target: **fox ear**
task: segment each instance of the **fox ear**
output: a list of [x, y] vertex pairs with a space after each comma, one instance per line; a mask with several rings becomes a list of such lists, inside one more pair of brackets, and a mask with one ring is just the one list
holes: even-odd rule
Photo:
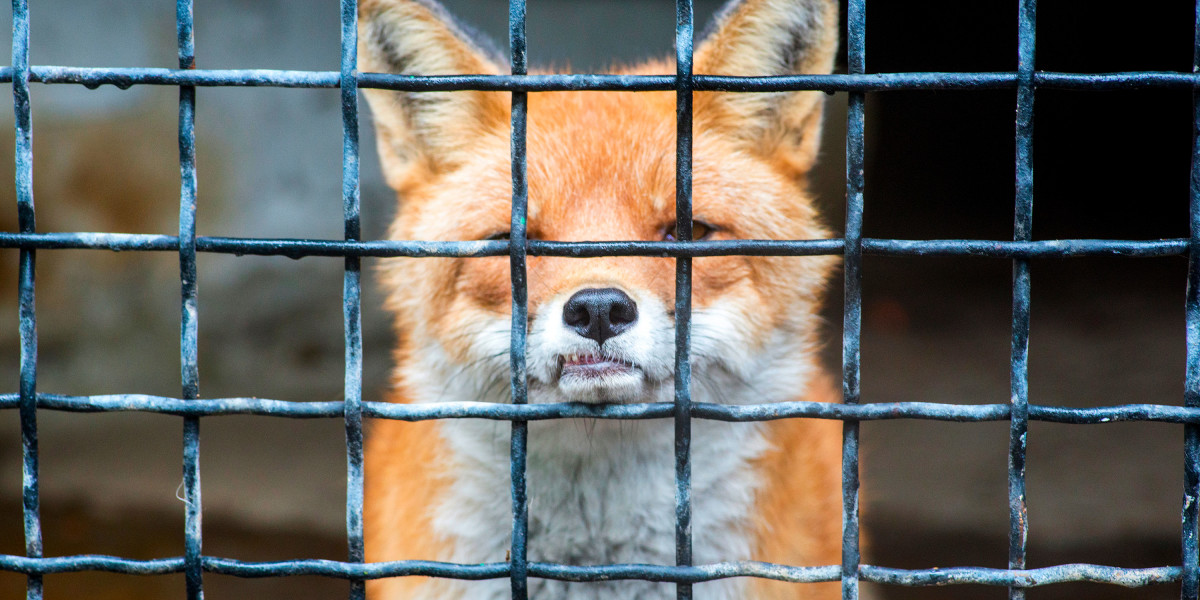
[[[836, 0], [730, 0], [715, 16], [703, 35], [694, 57], [694, 72], [698, 74], [742, 76], [772, 76], [796, 74], [823, 74], [831, 72], [837, 47], [838, 12]], [[701, 92], [696, 94], [695, 113], [699, 125], [720, 131], [748, 150], [764, 156], [782, 159], [800, 173], [806, 172], [815, 160], [819, 139], [823, 96], [820, 91], [804, 92], [744, 93]]]
[[[412, 169], [417, 166], [437, 172], [452, 169], [460, 162], [474, 140], [484, 133], [507, 127], [509, 109], [503, 93], [471, 91], [437, 92], [405, 92], [364, 88], [376, 125], [378, 146], [385, 175], [393, 189], [401, 187]], [[501, 70], [486, 49], [490, 46], [487, 39], [455, 21], [443, 7], [433, 0], [361, 0], [359, 17], [359, 71], [415, 75], [500, 74]]]

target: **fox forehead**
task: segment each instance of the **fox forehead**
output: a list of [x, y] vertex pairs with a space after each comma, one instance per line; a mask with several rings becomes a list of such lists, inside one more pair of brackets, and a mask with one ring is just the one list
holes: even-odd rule
[[660, 221], [673, 215], [675, 171], [673, 97], [662, 93], [601, 93], [565, 92], [532, 96], [529, 108], [528, 155], [530, 195], [530, 227], [548, 239], [582, 239], [590, 235], [609, 234], [608, 239], [639, 239], [661, 226]]
[[[527, 142], [529, 235], [535, 238], [565, 241], [655, 239], [674, 225], [676, 182], [675, 97], [669, 92], [592, 92], [549, 92], [530, 94]], [[765, 161], [731, 147], [722, 135], [706, 130], [701, 122], [696, 126], [693, 159], [694, 216], [729, 232], [731, 237], [767, 239], [798, 239], [820, 237], [823, 233], [801, 183], [782, 174]], [[509, 130], [480, 132], [471, 158], [455, 171], [427, 179], [405, 192], [399, 235], [413, 239], [479, 239], [507, 232], [511, 217], [511, 185]]]
[[595, 99], [579, 92], [554, 94], [531, 99], [529, 138], [530, 225], [533, 235], [547, 239], [577, 240], [592, 239], [652, 239], [674, 212], [674, 128], [669, 107], [663, 107], [664, 94], [606, 93]]

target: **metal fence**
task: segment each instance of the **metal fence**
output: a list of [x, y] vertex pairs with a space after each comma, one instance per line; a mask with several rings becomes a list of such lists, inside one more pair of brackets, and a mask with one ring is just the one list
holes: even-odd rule
[[[0, 555], [0, 570], [27, 574], [27, 598], [41, 598], [43, 576], [63, 572], [99, 571], [137, 575], [185, 573], [188, 598], [202, 598], [204, 572], [246, 577], [316, 575], [350, 580], [352, 598], [363, 598], [365, 579], [418, 575], [466, 579], [509, 578], [514, 598], [526, 598], [528, 577], [584, 582], [625, 578], [674, 583], [679, 598], [691, 598], [694, 583], [729, 577], [759, 577], [796, 582], [841, 581], [843, 599], [858, 598], [860, 581], [907, 586], [974, 584], [1009, 587], [1009, 598], [1024, 598], [1026, 587], [1084, 581], [1132, 586], [1181, 581], [1182, 598], [1195, 599], [1200, 589], [1200, 554], [1197, 537], [1200, 484], [1200, 102], [1195, 103], [1189, 239], [1147, 240], [1031, 239], [1034, 92], [1039, 88], [1086, 90], [1174, 88], [1197, 91], [1200, 74], [1200, 4], [1193, 73], [1135, 72], [1094, 75], [1035, 71], [1035, 0], [1019, 0], [1019, 61], [1016, 73], [865, 73], [865, 0], [848, 1], [848, 74], [771, 77], [694, 76], [692, 2], [677, 0], [677, 70], [674, 76], [527, 75], [524, 0], [511, 0], [509, 17], [511, 76], [403, 76], [356, 71], [356, 0], [341, 0], [341, 66], [339, 72], [195, 69], [192, 0], [177, 0], [178, 69], [86, 68], [29, 65], [29, 0], [13, 0], [13, 65], [0, 68], [0, 81], [12, 82], [16, 133], [15, 166], [20, 231], [0, 233], [0, 248], [20, 248], [19, 299], [21, 354], [19, 393], [0, 395], [0, 408], [18, 411], [22, 432], [25, 556]], [[1029, 404], [1027, 377], [1031, 259], [1045, 257], [1119, 256], [1150, 257], [1189, 255], [1186, 303], [1187, 360], [1184, 405], [1127, 405], [1077, 409]], [[413, 91], [488, 90], [512, 92], [512, 227], [510, 240], [469, 242], [368, 241], [360, 240], [358, 87]], [[693, 91], [741, 92], [816, 90], [848, 94], [845, 234], [841, 239], [691, 241], [691, 144]], [[677, 242], [552, 242], [526, 239], [526, 99], [528, 93], [553, 90], [675, 91], [677, 99]], [[689, 349], [692, 257], [736, 254], [796, 256], [841, 254], [845, 265], [842, 404], [799, 402], [735, 406], [691, 402]], [[1182, 424], [1186, 438], [1180, 563], [1176, 566], [1130, 569], [1081, 563], [1026, 570], [1025, 456], [1029, 420], [1076, 424], [1151, 421]], [[880, 90], [1016, 89], [1015, 219], [1012, 240], [909, 240], [864, 238], [864, 95]], [[344, 240], [202, 237], [196, 235], [195, 90], [200, 86], [340, 87], [343, 119]], [[862, 255], [907, 256], [986, 256], [1014, 261], [1010, 404], [859, 403]], [[618, 405], [526, 404], [526, 256], [674, 256], [677, 265], [675, 403]], [[861, 564], [858, 507], [860, 421], [885, 419], [922, 419], [963, 422], [1009, 420], [1010, 543], [1008, 569], [965, 567], [907, 570]], [[788, 418], [818, 418], [843, 420], [843, 564], [803, 567], [748, 562], [693, 565], [691, 552], [690, 423], [695, 418], [736, 422]], [[403, 405], [362, 401], [361, 257], [472, 257], [509, 255], [513, 290], [511, 354], [512, 404], [462, 403]], [[32, 186], [30, 83], [99, 85], [163, 85], [179, 87], [180, 212], [178, 236], [101, 233], [36, 233]], [[528, 520], [525, 484], [527, 421], [574, 417], [617, 419], [675, 419], [676, 480], [676, 565], [618, 565], [584, 566], [529, 562], [526, 550]], [[364, 564], [362, 517], [362, 419], [476, 418], [512, 421], [512, 552], [508, 562], [470, 565], [415, 561]], [[200, 399], [198, 386], [196, 253], [344, 257], [345, 400], [307, 403], [247, 398]], [[182, 391], [179, 399], [136, 395], [66, 396], [37, 393], [35, 252], [63, 248], [179, 252], [182, 289], [181, 334]], [[39, 516], [37, 410], [85, 412], [141, 411], [182, 416], [186, 541], [182, 557], [146, 561], [94, 555], [45, 557]], [[347, 561], [305, 560], [259, 563], [203, 555], [198, 431], [201, 417], [227, 414], [345, 419], [347, 454]]]

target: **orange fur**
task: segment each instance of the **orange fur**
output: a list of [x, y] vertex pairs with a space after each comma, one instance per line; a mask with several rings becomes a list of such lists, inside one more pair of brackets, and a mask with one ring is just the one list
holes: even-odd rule
[[[365, 459], [365, 479], [373, 483], [369, 488], [369, 500], [366, 504], [364, 518], [371, 526], [365, 530], [365, 546], [368, 562], [392, 560], [422, 559], [426, 560], [444, 555], [444, 544], [431, 533], [429, 507], [436, 503], [446, 482], [440, 475], [444, 471], [432, 465], [444, 465], [445, 453], [438, 432], [438, 423], [429, 421], [411, 422], [380, 420], [370, 426]], [[411, 597], [416, 590], [431, 583], [428, 577], [405, 577], [368, 581], [368, 589], [373, 597]], [[395, 535], [397, 531], [424, 532], [418, 535]]]
[[[786, 419], [773, 421], [768, 425], [772, 447], [756, 464], [766, 483], [757, 496], [756, 559], [770, 563], [800, 566], [815, 566], [839, 564], [841, 559], [840, 535], [841, 531], [840, 454], [842, 425], [839, 421]], [[759, 600], [798, 600], [840, 597], [839, 583], [799, 585], [758, 578], [754, 585]], [[819, 402], [840, 402], [840, 397], [828, 377], [820, 377], [805, 400]]]

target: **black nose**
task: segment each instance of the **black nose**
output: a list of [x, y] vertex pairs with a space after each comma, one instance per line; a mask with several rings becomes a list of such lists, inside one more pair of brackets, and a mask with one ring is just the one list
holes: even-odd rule
[[607, 339], [616, 336], [631, 327], [636, 321], [638, 316], [636, 303], [625, 293], [615, 288], [588, 288], [576, 292], [565, 304], [563, 310], [563, 320], [567, 326], [581, 335], [594, 340], [601, 344]]

